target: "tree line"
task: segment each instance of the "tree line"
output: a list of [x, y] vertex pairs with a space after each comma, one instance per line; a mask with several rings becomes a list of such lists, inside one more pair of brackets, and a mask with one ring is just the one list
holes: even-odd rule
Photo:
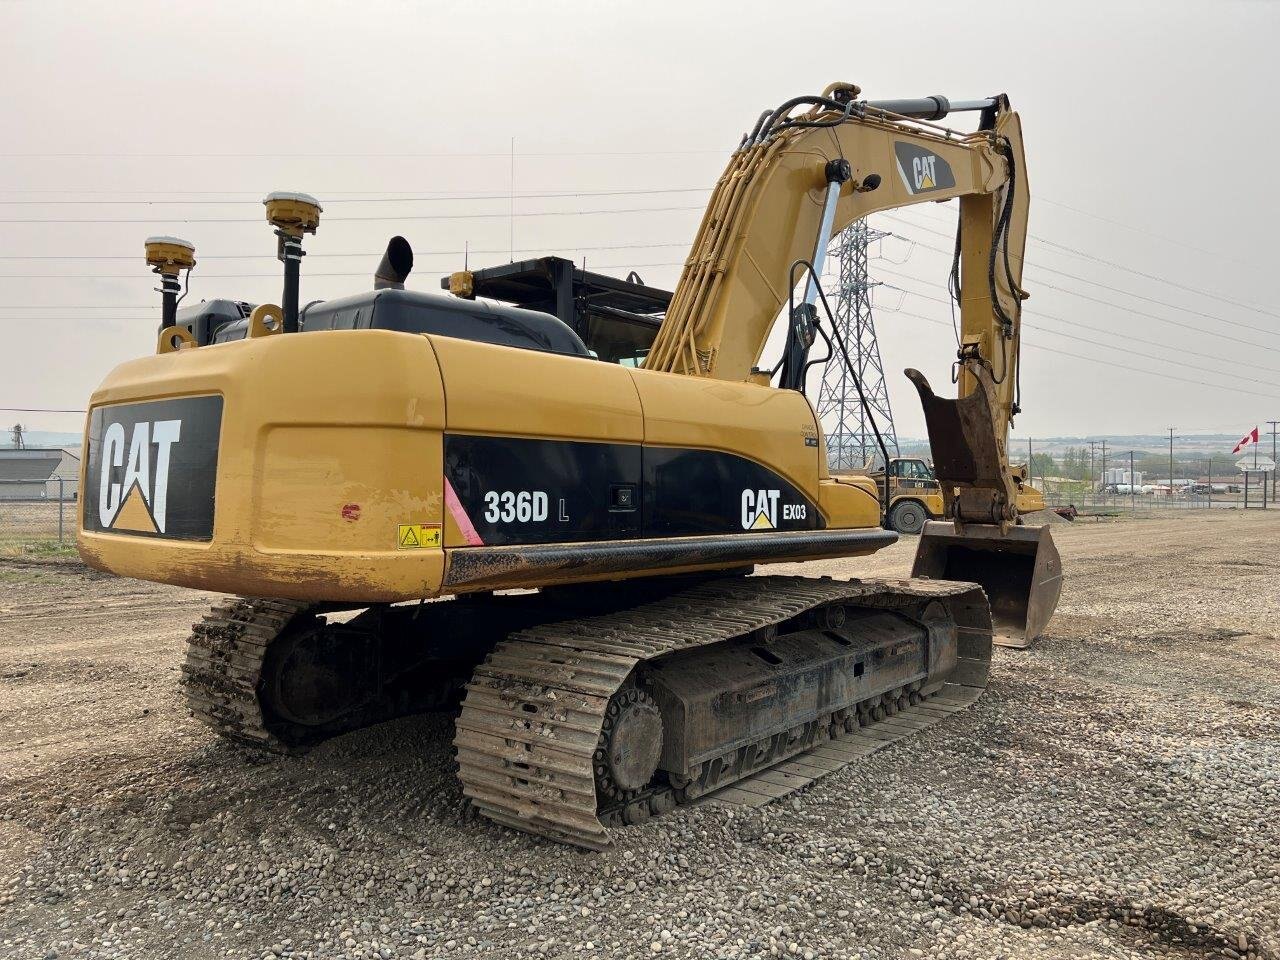
[[[1095, 448], [1091, 462], [1090, 449], [1086, 446], [1068, 446], [1057, 459], [1049, 453], [1036, 452], [1032, 455], [1030, 467], [1033, 477], [1058, 477], [1075, 480], [1100, 480], [1103, 464], [1100, 449]], [[1214, 476], [1236, 473], [1234, 463], [1240, 456], [1224, 451], [1219, 453], [1190, 455], [1175, 453], [1173, 463], [1173, 478], [1178, 479], [1194, 479], [1205, 475], [1212, 457]], [[1133, 457], [1134, 470], [1143, 474], [1146, 482], [1156, 482], [1169, 477], [1169, 458], [1167, 452], [1135, 451]], [[1130, 468], [1129, 450], [1116, 451], [1108, 449], [1106, 468]]]

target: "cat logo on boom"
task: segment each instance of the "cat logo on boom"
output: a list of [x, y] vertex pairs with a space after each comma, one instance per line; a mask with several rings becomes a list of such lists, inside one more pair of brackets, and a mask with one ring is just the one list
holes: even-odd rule
[[934, 188], [936, 184], [934, 172], [937, 157], [933, 155], [926, 155], [913, 158], [912, 165], [914, 181], [917, 190], [925, 190]]
[[953, 188], [955, 184], [954, 173], [946, 160], [931, 151], [914, 144], [896, 140], [894, 146], [898, 172], [907, 192], [912, 195], [934, 191]]

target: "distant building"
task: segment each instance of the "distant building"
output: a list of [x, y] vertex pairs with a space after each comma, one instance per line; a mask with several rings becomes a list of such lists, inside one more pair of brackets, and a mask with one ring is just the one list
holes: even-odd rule
[[1144, 473], [1140, 471], [1134, 471], [1132, 480], [1129, 468], [1108, 468], [1105, 474], [1105, 483], [1110, 486], [1115, 485], [1132, 485], [1139, 486], [1143, 484]]
[[67, 500], [78, 499], [78, 480], [80, 468], [80, 456], [77, 450], [62, 448], [0, 448], [0, 500], [57, 500], [60, 495]]

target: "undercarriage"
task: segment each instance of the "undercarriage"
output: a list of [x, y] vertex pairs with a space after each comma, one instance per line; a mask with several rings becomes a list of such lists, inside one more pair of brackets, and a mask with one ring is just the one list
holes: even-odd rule
[[414, 605], [371, 607], [340, 623], [322, 606], [279, 600], [233, 600], [217, 606], [194, 629], [183, 671], [188, 703], [196, 715], [230, 738], [282, 753], [303, 749], [325, 738], [395, 717], [428, 710], [457, 709], [455, 745], [462, 789], [477, 811], [498, 823], [590, 849], [608, 846], [608, 828], [637, 823], [714, 793], [923, 702], [949, 688], [972, 696], [986, 686], [992, 639], [990, 613], [983, 591], [973, 584], [922, 580], [889, 581], [723, 576], [715, 579], [670, 578], [641, 584], [586, 586], [512, 595], [478, 595]]

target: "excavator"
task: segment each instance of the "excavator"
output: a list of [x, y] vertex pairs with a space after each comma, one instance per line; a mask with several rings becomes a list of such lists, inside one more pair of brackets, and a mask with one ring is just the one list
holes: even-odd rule
[[[1007, 449], [1008, 426], [1018, 409], [1021, 280], [1028, 194], [1020, 121], [1006, 97], [868, 101], [847, 83], [764, 110], [734, 151], [711, 199], [652, 347], [640, 365], [605, 362], [557, 316], [472, 298], [467, 270], [450, 277], [450, 294], [405, 290], [413, 249], [393, 237], [369, 291], [300, 306], [300, 266], [323, 209], [306, 193], [271, 193], [264, 202], [284, 271], [281, 305], [218, 301], [218, 310], [177, 309], [195, 247], [175, 236], [150, 237], [145, 255], [163, 294], [157, 353], [118, 365], [91, 396], [77, 548], [90, 565], [119, 575], [228, 594], [192, 629], [181, 676], [193, 715], [237, 743], [286, 754], [365, 725], [428, 709], [455, 709], [455, 751], [462, 792], [476, 811], [501, 825], [592, 850], [607, 847], [613, 829], [668, 812], [904, 718], [969, 702], [986, 686], [994, 642], [1024, 646], [1044, 630], [1060, 596], [1061, 564], [1047, 529], [1019, 525]], [[947, 521], [925, 523], [909, 580], [754, 575], [757, 565], [868, 556], [898, 539], [881, 525], [883, 495], [871, 477], [829, 475], [822, 426], [807, 395], [809, 371], [833, 354], [857, 376], [820, 284], [828, 241], [848, 224], [877, 210], [959, 199], [954, 277], [959, 309], [954, 399], [937, 396], [921, 372], [906, 370], [922, 401]], [[774, 321], [786, 327], [780, 359], [762, 365]], [[937, 122], [961, 112], [977, 114], [977, 130], [962, 133]], [[859, 753], [853, 748], [817, 763], [825, 773]]]

